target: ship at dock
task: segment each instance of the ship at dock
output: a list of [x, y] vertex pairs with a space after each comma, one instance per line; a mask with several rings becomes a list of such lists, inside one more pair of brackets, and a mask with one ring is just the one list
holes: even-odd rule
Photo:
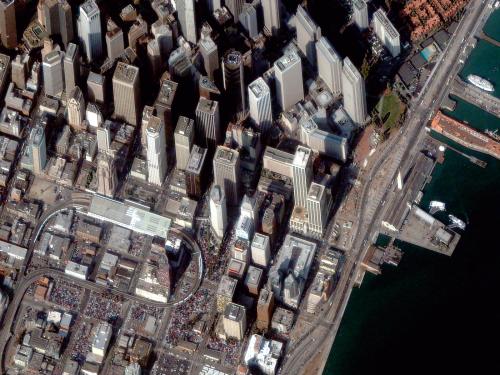
[[484, 91], [488, 92], [492, 92], [494, 91], [494, 87], [492, 83], [485, 79], [479, 76], [471, 74], [467, 76], [467, 78], [468, 82]]

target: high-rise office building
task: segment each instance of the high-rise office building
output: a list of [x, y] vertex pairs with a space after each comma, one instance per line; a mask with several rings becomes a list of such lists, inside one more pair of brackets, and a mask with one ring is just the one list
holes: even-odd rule
[[231, 302], [226, 305], [223, 317], [223, 326], [226, 336], [238, 340], [242, 340], [244, 337], [246, 329], [246, 310], [244, 306]]
[[245, 0], [225, 0], [224, 3], [225, 5], [228, 9], [233, 17], [234, 24], [235, 23], [237, 23], [239, 19], [240, 14], [243, 10], [244, 4], [245, 4]]
[[245, 94], [244, 73], [242, 55], [239, 51], [231, 50], [227, 52], [222, 60], [223, 70], [223, 80], [226, 97], [230, 108], [233, 108], [237, 118], [243, 118], [246, 110]]
[[210, 12], [211, 13], [212, 13], [218, 9], [219, 9], [222, 7], [221, 0], [208, 0], [208, 8]]
[[45, 131], [44, 127], [38, 124], [33, 127], [30, 134], [30, 142], [29, 142], [31, 149], [33, 172], [36, 176], [42, 173], [46, 165], [47, 160], [46, 147], [46, 142]]
[[298, 146], [293, 161], [293, 180], [294, 200], [295, 206], [306, 208], [306, 201], [313, 174], [312, 165], [312, 150], [303, 146]]
[[49, 35], [60, 35], [64, 46], [67, 46], [70, 41], [73, 40], [74, 35], [73, 28], [73, 19], [71, 5], [65, 0], [39, 0], [37, 7], [37, 14], [38, 20], [45, 28]]
[[375, 33], [385, 47], [391, 54], [394, 58], [400, 54], [400, 36], [398, 32], [388, 18], [386, 14], [380, 7], [373, 15], [373, 26]]
[[249, 108], [250, 117], [255, 123], [263, 134], [271, 128], [273, 120], [272, 115], [272, 111], [271, 94], [270, 89], [266, 82], [260, 77], [259, 77], [248, 86]]
[[251, 245], [251, 259], [253, 264], [266, 268], [269, 264], [271, 258], [270, 239], [268, 235], [260, 233], [255, 233]]
[[186, 187], [188, 195], [192, 198], [197, 199], [201, 197], [204, 190], [205, 182], [206, 182], [204, 177], [205, 173], [204, 168], [205, 160], [207, 156], [207, 149], [194, 145], [191, 151], [191, 154], [189, 159], [187, 165], [185, 172], [186, 180]]
[[68, 99], [67, 104], [67, 114], [68, 124], [74, 129], [79, 130], [85, 117], [86, 106], [85, 101], [83, 94], [81, 90], [78, 86], [75, 86], [71, 92]]
[[369, 27], [368, 8], [365, 0], [352, 0], [353, 15], [353, 19], [356, 26], [362, 31]]
[[17, 35], [16, 12], [16, 7], [15, 0], [0, 0], [0, 39], [3, 46], [11, 49], [17, 47]]
[[318, 65], [318, 73], [320, 77], [325, 83], [334, 95], [340, 95], [342, 87], [342, 60], [330, 43], [325, 37], [321, 37], [316, 44], [317, 59]]
[[139, 15], [135, 20], [129, 30], [127, 35], [128, 37], [128, 46], [134, 50], [137, 50], [137, 43], [140, 38], [148, 34], [148, 25], [146, 21]]
[[312, 182], [308, 192], [306, 206], [308, 214], [308, 234], [314, 237], [321, 238], [323, 233], [331, 206], [331, 194], [328, 193], [327, 189], [324, 185]]
[[108, 153], [110, 149], [111, 143], [111, 121], [108, 121], [108, 120], [98, 126], [97, 129], [97, 144], [98, 152], [104, 153]]
[[64, 76], [63, 61], [64, 53], [54, 50], [45, 56], [42, 66], [43, 70], [44, 88], [46, 95], [55, 96], [60, 95], [64, 90]]
[[70, 93], [73, 89], [79, 82], [80, 69], [79, 62], [79, 56], [78, 45], [73, 43], [69, 43], [67, 47], [63, 62], [64, 66], [65, 86], [66, 93]]
[[197, 40], [197, 28], [196, 23], [195, 4], [195, 0], [179, 0], [176, 2], [177, 8], [177, 16], [182, 34], [187, 41], [191, 43], [196, 44]]
[[113, 198], [116, 190], [117, 182], [117, 175], [116, 170], [113, 159], [110, 155], [103, 153], [99, 153], [97, 157], [97, 168], [96, 172], [97, 176], [97, 192], [102, 195]]
[[162, 80], [160, 86], [159, 92], [154, 104], [156, 110], [156, 114], [165, 124], [165, 129], [167, 136], [167, 140], [172, 137], [173, 130], [175, 125], [176, 116], [173, 110], [176, 99], [176, 95], [178, 84], [175, 82], [168, 80]]
[[79, 16], [77, 21], [78, 35], [83, 45], [84, 53], [88, 61], [91, 62], [101, 57], [103, 52], [103, 47], [100, 11], [98, 6], [94, 0], [86, 0], [79, 8]]
[[160, 49], [160, 53], [163, 61], [166, 61], [169, 55], [173, 48], [174, 43], [173, 38], [173, 34], [172, 29], [170, 25], [158, 20], [151, 25], [151, 32], [157, 42]]
[[214, 184], [218, 185], [223, 189], [226, 196], [227, 202], [228, 205], [233, 206], [239, 205], [240, 201], [239, 199], [240, 181], [240, 156], [238, 151], [229, 148], [225, 146], [218, 146], [213, 161], [213, 166]]
[[202, 146], [209, 149], [212, 154], [220, 140], [221, 135], [220, 126], [220, 118], [218, 102], [210, 100], [200, 97], [195, 113], [196, 119], [195, 118], [196, 130], [196, 137]]
[[147, 141], [147, 155], [148, 177], [148, 182], [155, 185], [161, 186], [166, 175], [167, 169], [167, 153], [165, 131], [163, 122], [157, 116], [152, 116], [149, 121], [146, 131]]
[[257, 305], [257, 313], [256, 324], [258, 329], [263, 330], [268, 330], [271, 322], [274, 308], [274, 295], [272, 291], [267, 287], [263, 287], [260, 291], [258, 300]]
[[199, 43], [200, 47], [200, 52], [203, 59], [204, 65], [205, 70], [209, 79], [212, 80], [214, 79], [214, 73], [219, 67], [219, 61], [218, 50], [217, 46], [214, 42], [210, 37], [206, 37], [201, 39]]
[[278, 102], [282, 111], [287, 111], [298, 102], [304, 99], [302, 71], [302, 66], [300, 57], [294, 53], [289, 53], [276, 60], [274, 64], [275, 72], [276, 93]]
[[317, 40], [321, 37], [321, 30], [311, 18], [307, 11], [300, 4], [297, 9], [296, 16], [296, 23], [297, 45], [302, 53], [305, 55], [310, 64], [314, 67], [316, 67], [316, 55], [315, 44]]
[[264, 0], [260, 3], [262, 4], [264, 20], [264, 26], [268, 33], [272, 35], [276, 35], [278, 33], [281, 26], [281, 17], [280, 0]]
[[239, 20], [241, 24], [247, 32], [250, 38], [256, 38], [259, 34], [257, 15], [257, 11], [253, 5], [248, 3], [245, 3], [242, 11], [239, 16]]
[[18, 89], [26, 89], [26, 82], [28, 74], [28, 70], [29, 56], [28, 54], [18, 54], [12, 62], [11, 65], [11, 79]]
[[107, 22], [107, 30], [105, 38], [108, 58], [114, 60], [118, 58], [123, 52], [125, 48], [124, 43], [124, 36], [122, 30], [110, 17]]
[[213, 184], [210, 193], [210, 199], [209, 203], [210, 211], [210, 219], [211, 227], [213, 231], [219, 240], [223, 238], [227, 227], [227, 207], [225, 194], [223, 189], [218, 185]]
[[205, 76], [201, 76], [198, 82], [198, 86], [199, 92], [200, 97], [211, 100], [219, 101], [221, 96], [221, 92], [212, 80]]
[[175, 143], [176, 161], [176, 165], [177, 169], [183, 170], [186, 168], [194, 141], [194, 122], [193, 120], [183, 116], [179, 116], [177, 124], [174, 135]]
[[106, 96], [105, 94], [106, 86], [105, 82], [106, 80], [105, 76], [91, 71], [87, 78], [87, 91], [88, 101], [91, 102], [98, 103], [102, 105], [106, 105]]
[[162, 60], [159, 46], [156, 39], [151, 39], [147, 44], [147, 55], [151, 76], [155, 80], [160, 76], [162, 69]]
[[112, 79], [114, 104], [115, 108], [115, 116], [120, 119], [125, 121], [135, 126], [138, 124], [138, 117], [141, 112], [140, 104], [141, 104], [139, 81], [139, 68], [122, 62], [118, 62]]
[[347, 113], [355, 124], [364, 124], [368, 117], [366, 97], [365, 87], [365, 83], [363, 78], [357, 69], [347, 56], [343, 62], [342, 85], [342, 90], [344, 103], [344, 107]]

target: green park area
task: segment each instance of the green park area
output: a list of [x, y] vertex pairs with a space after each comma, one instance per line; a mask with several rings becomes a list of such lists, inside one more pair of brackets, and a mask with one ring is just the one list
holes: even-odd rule
[[404, 111], [405, 106], [401, 101], [396, 93], [390, 91], [383, 95], [376, 106], [376, 110], [377, 120], [378, 124], [381, 125], [383, 132], [389, 132], [395, 128], [399, 125], [399, 121]]

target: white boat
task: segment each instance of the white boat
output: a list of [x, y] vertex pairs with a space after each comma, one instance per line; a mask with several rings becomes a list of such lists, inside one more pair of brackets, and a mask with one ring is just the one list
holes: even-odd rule
[[457, 227], [462, 230], [464, 230], [466, 226], [465, 222], [458, 218], [450, 214], [449, 216], [448, 216], [451, 222], [451, 225], [449, 226]]
[[471, 74], [467, 76], [467, 80], [472, 84], [477, 87], [483, 90], [488, 92], [492, 92], [494, 91], [494, 87], [492, 83], [485, 79], [479, 76]]
[[430, 209], [434, 209], [436, 212], [439, 211], [445, 211], [445, 203], [438, 201], [431, 201], [429, 204]]

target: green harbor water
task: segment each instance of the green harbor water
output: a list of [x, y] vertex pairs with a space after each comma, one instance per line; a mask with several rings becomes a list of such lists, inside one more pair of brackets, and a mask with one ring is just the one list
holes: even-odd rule
[[[446, 203], [446, 213], [437, 213], [436, 217], [447, 223], [449, 213], [466, 221], [467, 227], [452, 257], [448, 257], [404, 243], [398, 243], [405, 254], [399, 267], [385, 266], [381, 276], [366, 275], [361, 287], [353, 291], [324, 372], [325, 375], [396, 374], [499, 374], [498, 341], [500, 330], [500, 310], [496, 307], [500, 289], [500, 240], [496, 236], [500, 219], [500, 161], [480, 153], [471, 151], [437, 134], [432, 134], [435, 138], [489, 163], [486, 168], [481, 168], [449, 149], [445, 153], [445, 162], [436, 166], [430, 182], [426, 187], [420, 206], [427, 210], [431, 199]], [[470, 74], [477, 74], [490, 80], [496, 87], [495, 95], [500, 97], [500, 49], [480, 40], [460, 74], [463, 78]], [[454, 112], [444, 112], [480, 130], [500, 128], [500, 120], [469, 103], [459, 100]], [[485, 33], [500, 41], [500, 11], [496, 11], [485, 26]]]

